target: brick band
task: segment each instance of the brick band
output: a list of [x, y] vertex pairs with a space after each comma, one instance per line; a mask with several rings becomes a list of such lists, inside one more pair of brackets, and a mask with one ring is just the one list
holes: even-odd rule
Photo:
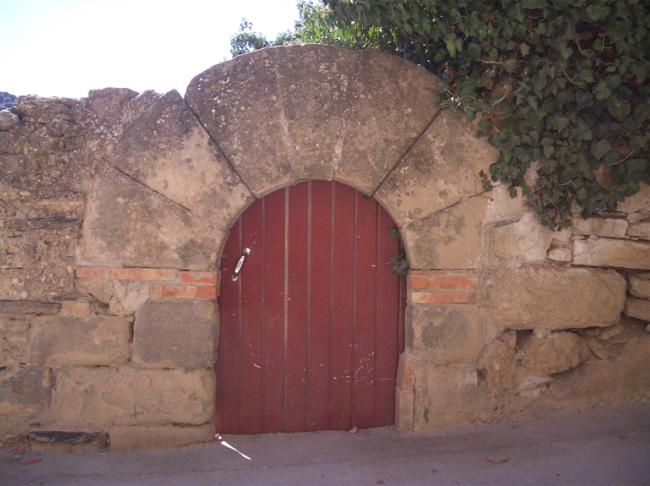
[[208, 300], [215, 300], [219, 294], [219, 272], [195, 271], [185, 271], [173, 269], [157, 268], [134, 268], [122, 267], [118, 268], [87, 266], [78, 266], [76, 270], [76, 278], [81, 279], [135, 281], [149, 284], [150, 296], [155, 299]]
[[477, 283], [477, 279], [476, 275], [458, 272], [440, 271], [410, 271], [408, 279], [408, 284], [411, 303], [428, 304], [465, 304], [475, 302]]

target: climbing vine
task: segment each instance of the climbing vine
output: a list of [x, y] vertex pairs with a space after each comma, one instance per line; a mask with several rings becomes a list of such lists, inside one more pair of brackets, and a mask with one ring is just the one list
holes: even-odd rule
[[[442, 105], [465, 113], [478, 127], [478, 132], [500, 150], [500, 157], [483, 179], [487, 186], [496, 181], [507, 182], [513, 195], [519, 186], [544, 223], [552, 227], [562, 227], [570, 221], [572, 202], [576, 202], [586, 217], [597, 211], [613, 211], [618, 202], [639, 190], [641, 181], [650, 182], [648, 147], [650, 139], [650, 2], [643, 0], [335, 0], [324, 0], [323, 4], [301, 2], [302, 22], [296, 37], [303, 42], [321, 42], [352, 47], [373, 47], [393, 52], [422, 65], [442, 78], [445, 83]], [[530, 186], [523, 177], [534, 162], [538, 171], [535, 184]]]

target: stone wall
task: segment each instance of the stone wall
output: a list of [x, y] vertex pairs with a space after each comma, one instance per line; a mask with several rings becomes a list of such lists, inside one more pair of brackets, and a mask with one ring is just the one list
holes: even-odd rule
[[[412, 261], [430, 259], [425, 270], [412, 270], [409, 275], [409, 301], [406, 318], [407, 351], [402, 355], [399, 372], [400, 427], [420, 431], [473, 422], [491, 421], [537, 409], [579, 409], [598, 405], [650, 399], [650, 333], [650, 234], [642, 231], [650, 217], [650, 187], [644, 185], [641, 192], [622, 203], [617, 212], [584, 219], [575, 213], [572, 228], [554, 232], [540, 225], [521, 197], [510, 198], [503, 186], [479, 195], [482, 216], [473, 228], [478, 246], [470, 253], [466, 247], [440, 250], [440, 242], [458, 242], [468, 223], [476, 219], [475, 207], [468, 212], [463, 203], [441, 211], [452, 224], [435, 224], [436, 230], [410, 239], [408, 231], [405, 236]], [[452, 250], [455, 254], [440, 265], [430, 256]]]
[[252, 201], [276, 189], [307, 179], [336, 179], [376, 198], [389, 212], [401, 230], [410, 267], [405, 349], [398, 369], [397, 424], [403, 430], [431, 430], [444, 426], [496, 420], [540, 406], [566, 409], [649, 398], [650, 333], [650, 187], [625, 201], [616, 213], [583, 220], [576, 216], [573, 227], [556, 233], [540, 225], [520, 197], [512, 199], [502, 185], [484, 193], [479, 174], [497, 157], [494, 149], [476, 137], [463, 119], [437, 109], [438, 78], [405, 61], [372, 51], [356, 51], [320, 46], [267, 49], [215, 66], [194, 78], [185, 96], [113, 89], [92, 91], [82, 100], [21, 97], [11, 111], [0, 111], [0, 442], [7, 446], [27, 438], [36, 446], [136, 448], [174, 446], [211, 439], [215, 391], [214, 356], [218, 334], [218, 267], [227, 230]]

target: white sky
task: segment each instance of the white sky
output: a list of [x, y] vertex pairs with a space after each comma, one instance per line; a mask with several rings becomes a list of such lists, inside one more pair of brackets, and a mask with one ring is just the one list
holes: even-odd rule
[[0, 0], [0, 89], [16, 95], [35, 94], [43, 96], [85, 97], [89, 89], [109, 87], [125, 87], [141, 92], [149, 88], [161, 92], [176, 88], [182, 95], [193, 77], [209, 67], [230, 58], [230, 37], [237, 32], [242, 17], [253, 22], [254, 29], [273, 39], [278, 32], [292, 29], [298, 16], [295, 0], [11, 0]]

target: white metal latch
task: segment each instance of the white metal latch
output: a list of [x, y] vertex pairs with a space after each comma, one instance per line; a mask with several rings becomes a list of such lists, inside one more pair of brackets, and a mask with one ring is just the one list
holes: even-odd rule
[[238, 281], [240, 275], [247, 256], [251, 253], [251, 248], [244, 248], [240, 257], [236, 265], [232, 275], [232, 281], [234, 282]]

